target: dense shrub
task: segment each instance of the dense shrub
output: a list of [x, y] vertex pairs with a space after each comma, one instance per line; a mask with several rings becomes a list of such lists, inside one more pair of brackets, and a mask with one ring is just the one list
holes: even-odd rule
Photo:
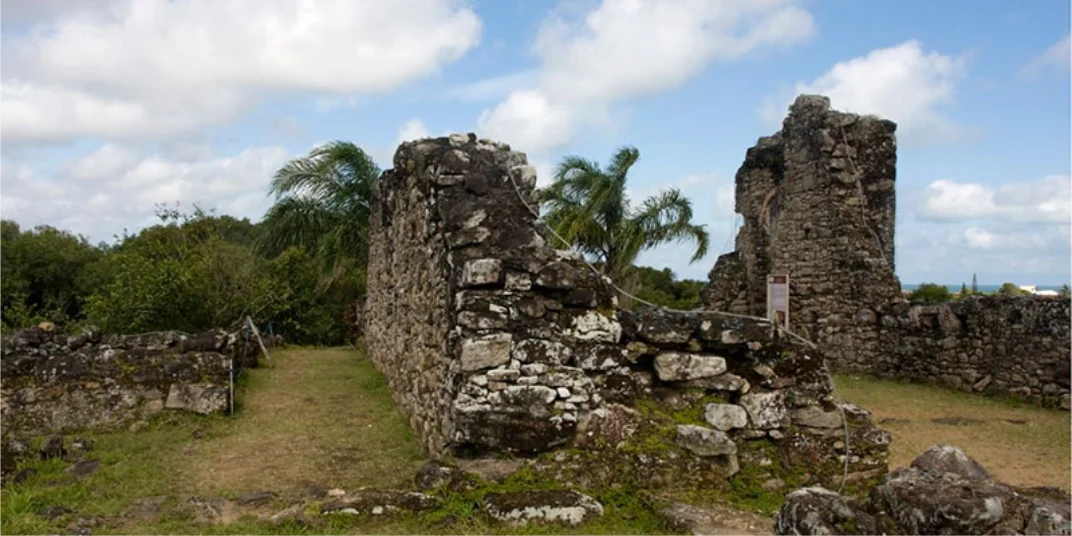
[[946, 302], [952, 299], [952, 294], [946, 286], [933, 283], [922, 283], [910, 294], [909, 299], [914, 302], [918, 302], [928, 304], [937, 304]]

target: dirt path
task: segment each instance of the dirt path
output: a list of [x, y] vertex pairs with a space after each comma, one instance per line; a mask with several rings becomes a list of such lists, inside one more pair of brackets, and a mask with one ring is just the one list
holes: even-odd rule
[[393, 406], [383, 377], [359, 353], [346, 349], [292, 349], [273, 355], [274, 369], [248, 370], [245, 386], [236, 398], [240, 404], [235, 415], [221, 426], [208, 427], [203, 437], [184, 449], [183, 487], [199, 493], [224, 494], [270, 489], [278, 493], [307, 488], [311, 485], [352, 488], [362, 486], [391, 487], [404, 485], [424, 460], [406, 422]]

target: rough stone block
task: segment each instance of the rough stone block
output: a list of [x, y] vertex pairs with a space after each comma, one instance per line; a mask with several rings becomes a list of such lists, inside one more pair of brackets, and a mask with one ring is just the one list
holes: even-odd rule
[[205, 383], [198, 384], [172, 384], [165, 405], [165, 409], [175, 409], [186, 410], [204, 415], [227, 411], [229, 399], [228, 387]]
[[519, 361], [526, 363], [543, 363], [555, 365], [564, 364], [568, 362], [572, 354], [570, 347], [564, 344], [552, 341], [540, 339], [523, 339], [514, 344], [512, 351], [512, 356]]
[[840, 412], [836, 410], [832, 411], [826, 411], [819, 407], [815, 406], [806, 406], [806, 407], [794, 409], [791, 413], [791, 419], [793, 424], [817, 428], [843, 428], [843, 423]]
[[460, 358], [461, 370], [470, 372], [498, 366], [509, 362], [512, 337], [510, 334], [497, 334], [481, 338], [463, 340]]
[[739, 403], [747, 411], [753, 427], [759, 429], [773, 429], [782, 428], [789, 425], [789, 414], [786, 406], [783, 391], [758, 393], [754, 392], [742, 396]]
[[737, 444], [727, 435], [721, 431], [694, 425], [678, 425], [676, 439], [678, 445], [698, 456], [708, 456], [735, 455], [737, 451]]
[[573, 491], [550, 490], [552, 491], [528, 491], [491, 494], [484, 501], [485, 509], [491, 517], [503, 521], [508, 521], [518, 525], [524, 525], [531, 521], [558, 522], [573, 526], [578, 525], [590, 517], [603, 515], [603, 506], [590, 497]]
[[660, 380], [667, 381], [683, 381], [714, 377], [724, 373], [726, 369], [725, 359], [719, 356], [690, 354], [678, 352], [664, 352], [655, 357], [655, 370]]
[[502, 276], [502, 262], [500, 259], [488, 258], [468, 261], [464, 264], [461, 276], [460, 286], [465, 287], [474, 287], [498, 284]]
[[732, 404], [727, 404], [714, 403], [705, 405], [705, 421], [721, 431], [728, 431], [733, 429], [744, 428], [748, 425], [748, 416], [746, 411], [743, 407]]
[[570, 327], [564, 334], [577, 340], [612, 343], [617, 343], [621, 337], [622, 327], [613, 317], [591, 310], [572, 318]]

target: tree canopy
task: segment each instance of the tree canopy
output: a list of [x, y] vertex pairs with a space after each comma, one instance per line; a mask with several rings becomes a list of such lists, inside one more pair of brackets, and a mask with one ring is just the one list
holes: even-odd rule
[[556, 168], [552, 185], [540, 192], [539, 199], [547, 208], [546, 221], [569, 243], [557, 247], [573, 246], [599, 263], [604, 273], [622, 284], [632, 273], [635, 261], [641, 252], [669, 242], [692, 242], [696, 248], [690, 260], [694, 263], [706, 254], [710, 238], [704, 226], [693, 223], [692, 202], [674, 187], [634, 205], [627, 193], [628, 172], [639, 159], [639, 150], [628, 145], [617, 150], [606, 167], [575, 155], [565, 157]]

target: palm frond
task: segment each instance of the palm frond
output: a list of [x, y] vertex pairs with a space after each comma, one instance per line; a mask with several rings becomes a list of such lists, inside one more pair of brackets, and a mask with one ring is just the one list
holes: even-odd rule
[[704, 226], [691, 223], [693, 215], [691, 201], [675, 188], [646, 199], [632, 220], [635, 234], [644, 238], [639, 250], [648, 249], [667, 242], [676, 241], [691, 241], [696, 243], [697, 248], [691, 260], [693, 262], [705, 256], [709, 245], [709, 236]]
[[639, 152], [637, 148], [627, 145], [618, 149], [612, 158], [610, 163], [607, 167], [606, 171], [608, 175], [614, 178], [619, 182], [625, 182], [629, 170], [639, 159]]

